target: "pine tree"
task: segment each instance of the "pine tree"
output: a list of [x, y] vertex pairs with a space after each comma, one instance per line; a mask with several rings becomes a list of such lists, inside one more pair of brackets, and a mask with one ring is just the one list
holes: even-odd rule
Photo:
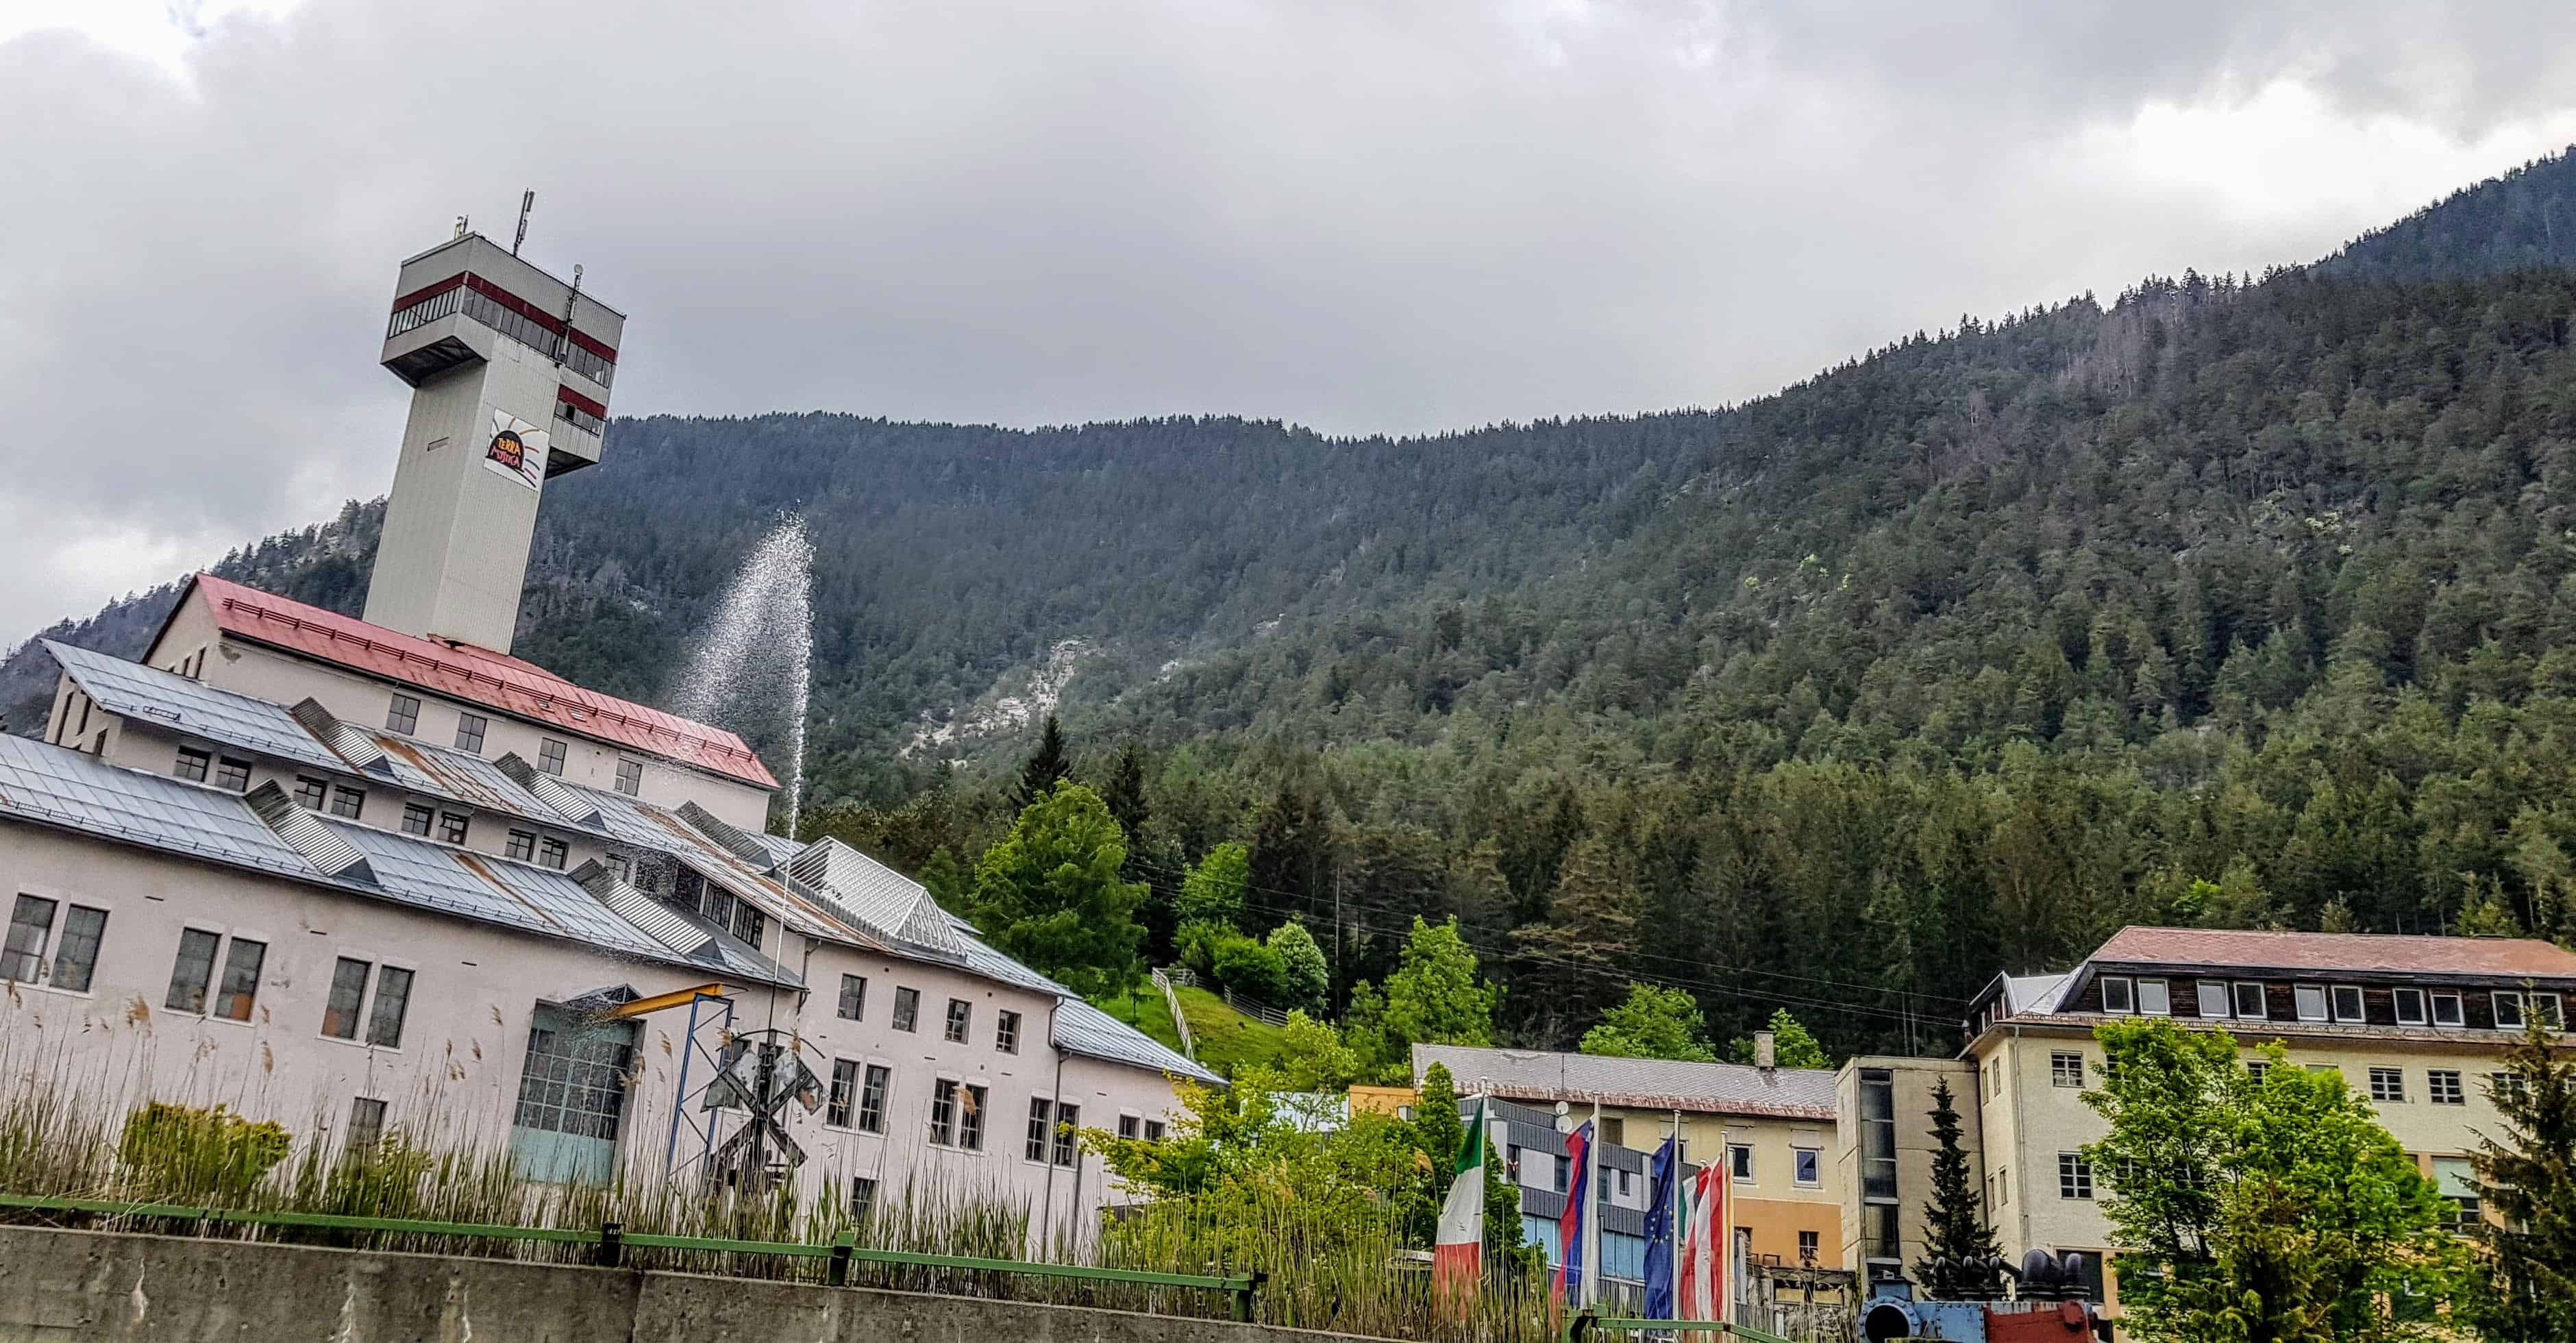
[[1936, 1146], [1931, 1169], [1932, 1196], [1924, 1206], [1926, 1221], [1926, 1257], [1914, 1266], [1918, 1279], [1937, 1288], [1940, 1284], [1931, 1263], [1944, 1258], [1954, 1262], [1982, 1260], [2001, 1254], [1992, 1229], [1983, 1219], [1981, 1201], [1962, 1142], [1962, 1125], [1947, 1079], [1937, 1083], [1930, 1118]]
[[1051, 712], [1044, 721], [1040, 743], [1024, 764], [1013, 794], [1014, 811], [1023, 811], [1049, 793], [1057, 782], [1069, 777], [1071, 770], [1069, 751], [1057, 717]]
[[2576, 1060], [2559, 1057], [2543, 1024], [2535, 1013], [2520, 1044], [2506, 1056], [2507, 1070], [2492, 1096], [2511, 1144], [2487, 1138], [2473, 1159], [2483, 1203], [2501, 1215], [2503, 1221], [2482, 1223], [2479, 1234], [2489, 1254], [2468, 1282], [2464, 1312], [2492, 1343], [2536, 1343], [2576, 1339]]

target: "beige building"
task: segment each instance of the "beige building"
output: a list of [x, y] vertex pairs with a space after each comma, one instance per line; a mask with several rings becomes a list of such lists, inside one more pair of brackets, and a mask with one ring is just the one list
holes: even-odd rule
[[1897, 1271], [1911, 1276], [1911, 1266], [1925, 1256], [1925, 1204], [1930, 1194], [1935, 1141], [1932, 1120], [1937, 1088], [1946, 1081], [1962, 1124], [1961, 1142], [1975, 1168], [1983, 1157], [1973, 1064], [1958, 1060], [1871, 1056], [1849, 1059], [1835, 1074], [1836, 1109], [1842, 1120], [1837, 1129], [1834, 1164], [1840, 1191], [1839, 1262], [1863, 1271], [1863, 1281]]

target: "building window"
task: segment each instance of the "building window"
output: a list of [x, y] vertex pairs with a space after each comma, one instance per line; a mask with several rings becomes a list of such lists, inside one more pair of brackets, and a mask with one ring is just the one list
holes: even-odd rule
[[845, 974], [841, 976], [836, 1016], [842, 1020], [862, 1021], [867, 980], [861, 976]]
[[203, 782], [208, 779], [212, 758], [211, 752], [182, 746], [178, 751], [174, 771], [175, 776], [185, 780]]
[[2108, 1014], [2128, 1014], [2135, 1011], [2134, 981], [2124, 977], [2105, 977], [2101, 980], [2102, 996], [2102, 1010]]
[[220, 937], [214, 933], [191, 928], [183, 930], [165, 1005], [168, 1010], [192, 1014], [204, 1012]]
[[54, 957], [49, 981], [55, 988], [76, 992], [86, 992], [91, 988], [96, 962], [102, 943], [107, 914], [105, 910], [72, 904], [66, 913], [63, 930]]
[[1615, 1171], [1615, 1180], [1618, 1196], [1627, 1198], [1632, 1192], [1632, 1173], [1623, 1167]]
[[2366, 1023], [2364, 996], [2361, 987], [2352, 985], [2334, 985], [2330, 992], [2334, 1020], [2341, 1023]]
[[2401, 1025], [2425, 1025], [2428, 1021], [2425, 991], [2419, 988], [2401, 988], [2394, 989], [2392, 996], [2392, 1007], [2395, 1019]]
[[214, 1015], [243, 1023], [251, 1020], [266, 949], [265, 943], [235, 937], [230, 942], [214, 1008]]
[[1892, 1264], [1900, 1260], [1899, 1217], [1900, 1209], [1896, 1203], [1872, 1201], [1864, 1204], [1862, 1210], [1862, 1251], [1865, 1259]]
[[928, 1140], [935, 1145], [954, 1146], [958, 1083], [951, 1079], [942, 1078], [936, 1081], [930, 1111]]
[[2008, 1167], [1998, 1167], [1996, 1174], [1996, 1179], [1999, 1198], [1999, 1204], [2011, 1202], [2011, 1190]]
[[2534, 992], [2529, 997], [2529, 1003], [2532, 1013], [2544, 1027], [2552, 1031], [2564, 1031], [2564, 1022], [2560, 995], [2555, 992]]
[[367, 962], [341, 957], [336, 964], [326, 1003], [321, 1030], [325, 1036], [352, 1041], [357, 1038], [364, 1001], [364, 991], [372, 967]]
[[480, 716], [471, 714], [460, 714], [454, 741], [455, 748], [478, 755], [483, 751], [488, 720]]
[[359, 1097], [352, 1100], [349, 1127], [344, 1139], [344, 1151], [362, 1158], [375, 1154], [381, 1148], [387, 1104], [383, 1099]]
[[2500, 1104], [2508, 1100], [2518, 1103], [2527, 1102], [2529, 1097], [2528, 1085], [2525, 1079], [2518, 1074], [2508, 1071], [2490, 1073], [2490, 1098]]
[[2168, 981], [2159, 978], [2137, 980], [2137, 1006], [2140, 1014], [2146, 1015], [2169, 1016], [2171, 1009], [2169, 986]]
[[404, 833], [425, 837], [429, 835], [434, 819], [434, 810], [427, 805], [407, 802], [404, 806], [401, 827]]
[[251, 761], [228, 757], [219, 757], [216, 763], [214, 782], [220, 788], [233, 792], [246, 792], [249, 788], [253, 766]]
[[2270, 1065], [2267, 1060], [2258, 1059], [2249, 1061], [2246, 1065], [2251, 1082], [2257, 1087], [2262, 1086], [2267, 1076]]
[[631, 868], [629, 860], [626, 855], [618, 853], [608, 853], [603, 857], [619, 882], [628, 882], [631, 878]]
[[1055, 1165], [1070, 1166], [1074, 1164], [1077, 1148], [1077, 1132], [1080, 1120], [1080, 1107], [1072, 1104], [1058, 1104], [1056, 1112], [1052, 1158]]
[[2060, 1152], [2059, 1157], [2059, 1168], [2061, 1199], [2089, 1200], [2094, 1197], [2092, 1173], [2088, 1163], [2078, 1153]]
[[546, 773], [560, 777], [564, 773], [569, 744], [557, 739], [543, 738], [540, 744], [539, 769]]
[[621, 759], [617, 762], [615, 782], [617, 791], [631, 795], [639, 795], [643, 774], [643, 766], [640, 761]]
[[1624, 1116], [1605, 1116], [1602, 1120], [1601, 1134], [1605, 1143], [1612, 1146], [1624, 1146]]
[[851, 1126], [857, 1085], [859, 1064], [849, 1060], [837, 1060], [833, 1062], [824, 1120], [827, 1125], [845, 1128]]
[[849, 1213], [852, 1223], [864, 1224], [870, 1217], [876, 1200], [878, 1185], [877, 1180], [867, 1177], [852, 1177]]
[[890, 1086], [890, 1069], [880, 1065], [869, 1065], [865, 1070], [856, 1127], [862, 1131], [882, 1133]]
[[324, 807], [329, 786], [325, 780], [308, 776], [297, 776], [295, 790], [295, 802], [308, 810], [319, 811]]
[[2463, 998], [2461, 994], [2437, 992], [2431, 995], [2432, 1020], [2436, 1026], [2462, 1027], [2465, 1023]]
[[1816, 1148], [1798, 1147], [1793, 1149], [1793, 1179], [1798, 1186], [1812, 1188], [1821, 1187], [1821, 1150]]
[[1802, 1264], [1813, 1264], [1820, 1256], [1820, 1233], [1812, 1230], [1803, 1230], [1798, 1233], [1798, 1253]]
[[2066, 1052], [2057, 1052], [2051, 1054], [2051, 1075], [2052, 1085], [2061, 1088], [2082, 1087], [2084, 1079], [2084, 1068], [2083, 1057], [2080, 1053]]
[[1144, 1139], [1148, 1142], [1159, 1142], [1163, 1140], [1166, 1129], [1163, 1120], [1149, 1119], [1144, 1122]]
[[971, 1021], [971, 1005], [967, 1000], [953, 999], [948, 1000], [944, 1038], [950, 1042], [963, 1043], [967, 1040]]
[[446, 843], [460, 845], [465, 843], [469, 828], [469, 815], [443, 811], [440, 815], [439, 838]]
[[2219, 980], [2199, 980], [2195, 986], [2196, 1004], [2199, 1016], [2206, 1018], [2227, 1018], [2230, 1014], [2230, 992], [2228, 982]]
[[57, 902], [20, 893], [16, 898], [4, 948], [0, 948], [0, 980], [38, 983], [46, 945], [50, 939]]
[[1030, 1106], [1024, 1157], [1027, 1161], [1044, 1162], [1047, 1158], [1050, 1139], [1052, 1105], [1048, 1098], [1033, 1097]]
[[981, 1152], [984, 1148], [984, 1117], [988, 1091], [984, 1086], [970, 1084], [964, 1087], [958, 1123], [958, 1138], [960, 1148]]
[[917, 1029], [919, 994], [914, 988], [897, 987], [895, 994], [892, 1025], [896, 1031], [912, 1032]]
[[1006, 1054], [1018, 1053], [1021, 1021], [1021, 1013], [1006, 1010], [997, 1013], [996, 1046], [999, 1051]]
[[344, 785], [334, 785], [329, 810], [335, 816], [355, 820], [361, 818], [365, 797], [364, 790]]
[[2234, 1000], [2234, 1014], [2237, 1018], [2260, 1021], [2268, 1018], [2267, 996], [2265, 986], [2260, 982], [2240, 981], [2233, 984]]
[[2465, 1095], [2461, 1072], [2454, 1070], [2437, 1070], [2428, 1071], [2428, 1100], [2432, 1105], [2465, 1105]]
[[541, 866], [561, 871], [566, 865], [568, 857], [568, 846], [565, 840], [548, 835], [540, 840], [538, 861]]
[[505, 856], [511, 860], [525, 861], [533, 857], [537, 836], [532, 832], [515, 829], [508, 831], [505, 848]]
[[2453, 1206], [2452, 1228], [2457, 1234], [2472, 1235], [2478, 1231], [2483, 1212], [2479, 1186], [2473, 1163], [2465, 1158], [2435, 1157], [2432, 1161], [2434, 1181], [2439, 1191]]
[[2371, 1067], [2368, 1072], [2369, 1092], [2375, 1102], [2393, 1103], [2405, 1102], [2403, 1070], [2391, 1067]]
[[1569, 1156], [1555, 1153], [1552, 1157], [1553, 1165], [1553, 1191], [1560, 1195], [1570, 1194], [1570, 1176], [1571, 1160]]
[[1118, 1125], [1118, 1136], [1123, 1140], [1135, 1140], [1139, 1136], [1141, 1117], [1133, 1114], [1120, 1114]]
[[2294, 987], [2294, 999], [2297, 1019], [2304, 1022], [2322, 1022], [2328, 1020], [2327, 995], [2324, 985], [2300, 984]]
[[1755, 1178], [1753, 1147], [1746, 1144], [1729, 1144], [1727, 1150], [1730, 1173], [1733, 1181], [1740, 1183], [1751, 1183]]
[[407, 1012], [409, 992], [413, 977], [413, 971], [385, 965], [378, 970], [377, 988], [369, 1022], [368, 1041], [372, 1046], [398, 1048]]
[[2520, 1030], [2524, 1025], [2523, 995], [2519, 992], [2499, 991], [2492, 995], [2494, 1020], [2497, 1030]]
[[421, 704], [420, 699], [410, 695], [397, 693], [392, 696], [386, 720], [386, 727], [393, 732], [409, 735], [416, 731]]

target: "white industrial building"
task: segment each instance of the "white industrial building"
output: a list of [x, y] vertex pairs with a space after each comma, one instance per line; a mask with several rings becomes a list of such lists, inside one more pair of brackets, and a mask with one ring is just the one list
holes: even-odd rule
[[[1083, 1226], [1119, 1195], [1069, 1137], [1069, 1125], [1152, 1135], [1170, 1121], [1176, 1080], [1216, 1077], [993, 949], [907, 878], [832, 840], [805, 846], [760, 833], [777, 781], [737, 735], [575, 686], [506, 652], [539, 491], [550, 476], [595, 461], [620, 318], [475, 234], [406, 262], [384, 360], [417, 388], [368, 607], [373, 624], [198, 575], [139, 663], [49, 643], [63, 671], [42, 741], [0, 736], [0, 870], [11, 915], [0, 966], [1, 1065], [28, 1081], [231, 1108], [337, 1141], [364, 1141], [394, 1126], [447, 1143], [505, 1144], [540, 1179], [737, 1178], [752, 1168], [865, 1200], [933, 1186], [1026, 1201], [1042, 1225]], [[808, 1094], [784, 1103], [778, 1141], [746, 1147], [747, 1109], [707, 1104], [720, 1067], [753, 1078], [760, 1039], [779, 1043], [770, 1068], [783, 1093], [810, 1072]]]

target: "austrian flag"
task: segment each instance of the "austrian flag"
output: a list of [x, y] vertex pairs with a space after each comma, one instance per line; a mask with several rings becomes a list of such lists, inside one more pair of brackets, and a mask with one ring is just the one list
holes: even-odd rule
[[1485, 1166], [1488, 1154], [1486, 1101], [1480, 1096], [1459, 1148], [1453, 1181], [1443, 1204], [1434, 1253], [1434, 1288], [1445, 1292], [1472, 1293], [1482, 1276], [1481, 1255], [1485, 1193]]

